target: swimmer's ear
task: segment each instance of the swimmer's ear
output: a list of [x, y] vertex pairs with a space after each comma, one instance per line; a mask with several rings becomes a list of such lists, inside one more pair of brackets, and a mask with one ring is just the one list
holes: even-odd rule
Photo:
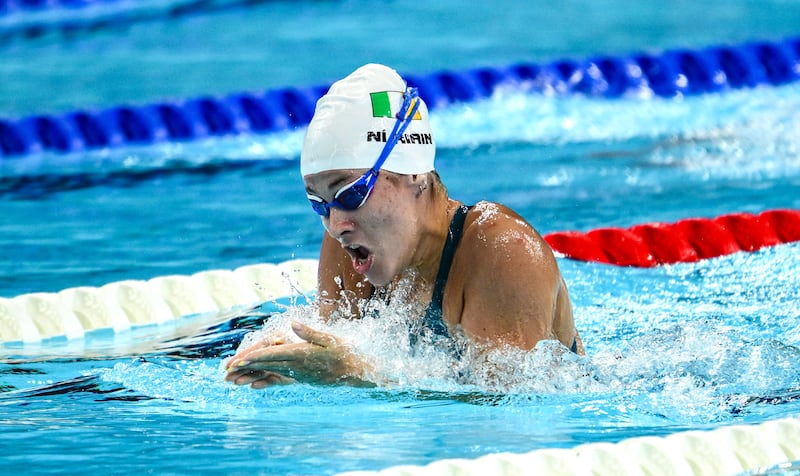
[[407, 176], [409, 181], [410, 188], [415, 189], [416, 195], [418, 198], [422, 193], [422, 192], [428, 188], [428, 179], [426, 174], [413, 174]]

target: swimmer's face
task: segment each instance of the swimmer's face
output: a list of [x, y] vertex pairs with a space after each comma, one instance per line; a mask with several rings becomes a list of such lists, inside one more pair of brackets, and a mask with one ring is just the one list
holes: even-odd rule
[[[381, 286], [388, 284], [411, 263], [417, 240], [416, 216], [414, 210], [414, 195], [417, 188], [410, 184], [406, 177], [382, 170], [369, 196], [360, 208], [351, 210], [331, 205], [329, 216], [322, 216], [322, 221], [328, 233], [342, 245], [344, 251], [350, 256], [354, 270], [363, 275], [374, 285]], [[330, 204], [338, 192], [345, 186], [359, 179], [367, 170], [356, 169], [328, 171], [310, 175], [304, 177], [307, 194]]]

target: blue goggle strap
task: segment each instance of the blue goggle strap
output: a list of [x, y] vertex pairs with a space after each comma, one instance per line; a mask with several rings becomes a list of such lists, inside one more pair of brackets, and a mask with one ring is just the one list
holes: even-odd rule
[[[417, 88], [408, 87], [404, 95], [404, 101], [397, 115], [397, 120], [377, 161], [371, 170], [377, 174], [377, 173], [385, 162], [399, 139], [403, 134], [412, 121], [414, 116], [419, 108], [420, 102]], [[411, 112], [407, 111], [411, 105]]]

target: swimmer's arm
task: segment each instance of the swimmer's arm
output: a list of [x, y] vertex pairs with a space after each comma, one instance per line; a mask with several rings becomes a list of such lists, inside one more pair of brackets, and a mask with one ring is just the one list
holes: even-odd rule
[[572, 344], [575, 329], [567, 335], [560, 335], [565, 329], [554, 329], [554, 323], [568, 322], [564, 327], [573, 326], [569, 297], [552, 252], [542, 238], [529, 225], [521, 226], [518, 217], [503, 215], [493, 222], [470, 230], [470, 236], [465, 235], [465, 241], [472, 249], [470, 255], [471, 272], [464, 273], [463, 290], [463, 305], [460, 315], [460, 322], [465, 333], [476, 341], [497, 345], [509, 344], [526, 350], [532, 349], [541, 339], [558, 339], [569, 348]]
[[322, 242], [318, 267], [318, 295], [320, 314], [326, 320], [338, 311], [344, 316], [360, 317], [358, 303], [371, 295], [372, 287], [364, 277], [355, 272], [350, 256], [343, 250], [337, 241], [325, 233]]

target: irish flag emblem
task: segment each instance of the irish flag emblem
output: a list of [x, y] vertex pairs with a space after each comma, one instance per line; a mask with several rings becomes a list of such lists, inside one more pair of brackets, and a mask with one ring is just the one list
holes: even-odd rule
[[[381, 92], [376, 92], [370, 93], [373, 117], [383, 117], [394, 118], [397, 111], [393, 112], [391, 109], [390, 94], [402, 94], [394, 91], [385, 91]], [[421, 120], [421, 115], [418, 109], [413, 118], [415, 120]], [[415, 102], [418, 99], [414, 99]]]

